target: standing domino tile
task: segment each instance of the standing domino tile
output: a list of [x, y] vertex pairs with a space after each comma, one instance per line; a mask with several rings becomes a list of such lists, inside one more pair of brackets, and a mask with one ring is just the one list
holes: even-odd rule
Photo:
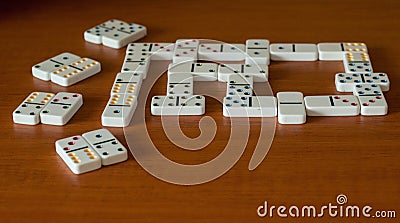
[[106, 129], [100, 129], [84, 133], [82, 136], [92, 147], [100, 156], [102, 165], [109, 165], [125, 161], [128, 157], [127, 149]]
[[314, 61], [318, 60], [318, 53], [316, 44], [271, 44], [270, 47], [271, 60], [276, 61]]
[[277, 94], [278, 108], [278, 122], [282, 124], [302, 124], [306, 122], [306, 112], [303, 98], [303, 94], [300, 92], [278, 92]]
[[246, 42], [246, 54], [245, 63], [248, 64], [264, 64], [269, 65], [270, 63], [270, 51], [269, 47], [270, 43], [269, 40], [265, 39], [248, 39]]
[[110, 98], [102, 114], [102, 126], [119, 127], [123, 127], [128, 126], [132, 118], [137, 105], [137, 96], [126, 94], [128, 95], [120, 94], [113, 94]]
[[218, 68], [218, 81], [222, 82], [226, 82], [228, 81], [228, 77], [232, 74], [236, 74], [249, 75], [253, 77], [253, 81], [256, 82], [267, 82], [268, 80], [268, 66], [267, 66], [263, 64], [220, 64]]
[[343, 55], [347, 52], [367, 52], [367, 47], [365, 43], [353, 42], [348, 42], [346, 43], [320, 43], [317, 45], [319, 54], [319, 60], [341, 60], [343, 59]]
[[74, 174], [80, 174], [98, 169], [101, 167], [101, 160], [98, 155], [86, 141], [80, 136], [72, 136], [72, 137], [61, 139], [55, 142], [56, 152], [60, 156]]
[[130, 43], [127, 48], [126, 53], [141, 52], [151, 53], [151, 60], [172, 60], [175, 44], [173, 43]]
[[160, 115], [170, 116], [183, 115], [203, 115], [205, 112], [205, 100], [204, 96], [199, 95], [195, 95], [181, 96], [169, 95], [171, 96], [153, 96], [151, 104], [151, 114], [159, 116]]
[[199, 40], [195, 39], [178, 39], [175, 44], [175, 46], [173, 58], [173, 63], [190, 62], [194, 62], [197, 60], [197, 56], [199, 44]]
[[203, 63], [185, 62], [187, 63], [183, 63], [173, 64], [174, 63], [169, 64], [168, 69], [168, 76], [172, 74], [183, 73], [192, 74], [193, 76], [193, 81], [216, 81], [217, 79], [217, 72], [218, 64], [214, 63]]
[[138, 53], [132, 52], [134, 53], [127, 53], [125, 57], [121, 71], [122, 73], [127, 72], [131, 73], [132, 72], [139, 74], [142, 74], [144, 80], [146, 78], [150, 63], [150, 54], [148, 53]]
[[337, 91], [342, 92], [353, 92], [353, 88], [354, 84], [367, 83], [373, 84], [377, 84], [381, 87], [382, 91], [389, 91], [390, 87], [390, 82], [388, 77], [386, 73], [339, 73], [335, 75], [335, 83]]
[[76, 60], [80, 59], [80, 57], [76, 55], [66, 52], [58, 55], [40, 63], [33, 66], [32, 68], [32, 72], [33, 76], [42, 80], [48, 81], [51, 79], [51, 75], [50, 75], [52, 72], [57, 70], [64, 66], [69, 64]]
[[118, 93], [121, 94], [131, 94], [137, 96], [139, 93], [140, 88], [142, 83], [142, 79], [143, 79], [142, 75], [137, 73], [132, 72], [130, 73], [118, 73], [114, 82], [113, 86], [111, 90], [111, 95]]
[[40, 113], [40, 119], [43, 124], [58, 125], [66, 125], [69, 121], [82, 105], [83, 103], [83, 99], [81, 94], [64, 92], [58, 92], [51, 101], [51, 102], [46, 105]]
[[172, 74], [168, 75], [167, 90], [167, 95], [177, 95], [181, 96], [186, 95], [193, 95], [193, 77], [191, 74], [187, 73], [174, 73], [176, 74]]
[[101, 71], [101, 67], [100, 63], [94, 60], [87, 58], [83, 58], [78, 60], [77, 60], [66, 66], [51, 73], [51, 81], [62, 86], [69, 86], [74, 84], [85, 79], [94, 75]]
[[227, 87], [227, 91], [226, 95], [229, 96], [251, 96], [253, 91], [253, 77], [249, 75], [235, 74], [233, 74], [228, 77]]
[[84, 39], [88, 42], [98, 44], [102, 44], [109, 47], [118, 49], [127, 45], [128, 43], [137, 41], [137, 40], [142, 38], [147, 35], [147, 30], [145, 26], [133, 23], [127, 23], [116, 19], [112, 19], [102, 24], [92, 28], [84, 32]]
[[23, 101], [13, 113], [13, 119], [14, 123], [24, 124], [29, 125], [35, 125], [39, 123], [40, 121], [40, 113], [42, 110], [49, 102], [54, 96], [54, 94], [52, 93], [40, 92], [33, 92]]
[[345, 54], [343, 62], [346, 74], [347, 73], [369, 73], [373, 72], [371, 62], [367, 53], [362, 53], [358, 52], [356, 53], [347, 53]]
[[275, 96], [226, 96], [223, 101], [223, 115], [226, 117], [275, 117], [277, 114], [277, 104]]
[[245, 59], [245, 45], [243, 44], [200, 44], [198, 51], [198, 56], [200, 60], [219, 61], [241, 61]]
[[359, 115], [360, 111], [360, 106], [357, 98], [353, 95], [338, 95], [334, 96], [306, 96], [304, 99], [305, 104], [308, 117], [309, 116], [354, 116]]
[[368, 116], [382, 115], [386, 115], [388, 111], [388, 106], [384, 96], [379, 85], [377, 84], [355, 84], [354, 87], [353, 94], [358, 97], [361, 107], [361, 115]]

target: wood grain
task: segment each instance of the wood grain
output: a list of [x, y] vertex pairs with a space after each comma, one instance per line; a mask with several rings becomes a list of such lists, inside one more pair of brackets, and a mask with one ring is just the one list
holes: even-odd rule
[[[395, 219], [335, 218], [325, 217], [321, 219], [259, 218], [255, 211], [265, 200], [274, 205], [321, 205], [335, 201], [338, 194], [346, 194], [350, 204], [370, 205], [376, 209], [400, 211], [399, 199], [400, 195], [400, 105], [399, 71], [400, 67], [399, 21], [400, 3], [395, 0], [366, 0], [252, 1], [120, 1], [21, 1], [1, 2], [0, 25], [0, 64], [1, 112], [0, 201], [0, 222], [211, 222], [399, 222]], [[177, 186], [160, 181], [144, 171], [130, 155], [129, 161], [79, 176], [72, 174], [55, 152], [54, 142], [58, 139], [100, 128], [100, 115], [107, 101], [112, 82], [122, 64], [124, 49], [116, 50], [83, 41], [83, 31], [112, 17], [148, 26], [148, 36], [141, 42], [173, 42], [177, 39], [191, 37], [212, 39], [233, 43], [244, 43], [247, 38], [267, 38], [272, 42], [292, 42], [363, 41], [367, 43], [374, 70], [388, 73], [392, 84], [391, 90], [385, 95], [389, 105], [389, 115], [379, 117], [310, 117], [305, 125], [276, 125], [275, 137], [269, 155], [255, 171], [248, 171], [247, 167], [260, 131], [259, 120], [252, 120], [250, 140], [242, 159], [226, 174], [211, 183], [195, 186]], [[84, 95], [84, 105], [67, 126], [61, 127], [43, 125], [29, 126], [14, 124], [11, 117], [12, 112], [31, 91], [62, 91], [79, 92]], [[341, 62], [273, 62], [270, 66], [270, 83], [274, 92], [291, 90], [301, 91], [306, 95], [335, 94], [334, 73], [344, 71]], [[215, 100], [207, 99], [207, 114], [214, 118], [219, 129], [214, 142], [202, 151], [189, 152], [172, 146], [163, 133], [159, 118], [150, 115], [148, 105], [146, 109], [146, 123], [151, 135], [162, 154], [179, 163], [195, 164], [214, 159], [223, 149], [231, 132], [229, 119], [222, 117], [221, 105]], [[100, 74], [67, 88], [33, 78], [30, 71], [32, 65], [64, 51], [99, 60], [103, 68]], [[183, 130], [189, 137], [195, 137], [200, 133], [195, 124], [198, 118], [183, 118], [180, 123]], [[150, 95], [164, 94], [166, 78], [162, 77], [152, 89]], [[124, 143], [123, 129], [108, 128]], [[224, 83], [214, 83], [219, 88], [224, 89]]]

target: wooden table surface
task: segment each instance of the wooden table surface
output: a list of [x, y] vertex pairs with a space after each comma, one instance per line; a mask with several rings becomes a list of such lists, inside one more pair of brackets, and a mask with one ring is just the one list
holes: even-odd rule
[[[261, 218], [256, 214], [257, 207], [267, 201], [272, 205], [310, 205], [321, 206], [330, 202], [336, 205], [336, 197], [340, 194], [346, 195], [350, 205], [370, 205], [376, 210], [395, 210], [400, 213], [400, 87], [400, 43], [400, 3], [396, 0], [358, 0], [352, 1], [336, 0], [288, 1], [167, 1], [43, 1], [12, 1], [0, 4], [0, 64], [1, 110], [0, 203], [0, 222], [238, 222], [399, 222], [395, 219], [325, 217], [321, 218], [280, 218], [276, 216]], [[240, 160], [228, 173], [209, 183], [193, 186], [179, 186], [159, 180], [145, 171], [131, 155], [126, 162], [81, 175], [73, 175], [55, 152], [54, 142], [58, 139], [101, 128], [100, 116], [107, 101], [112, 83], [122, 64], [126, 48], [118, 50], [88, 43], [83, 40], [84, 30], [112, 18], [143, 24], [148, 27], [148, 35], [139, 42], [173, 42], [179, 38], [198, 38], [213, 39], [231, 43], [243, 43], [250, 38], [266, 38], [273, 42], [319, 42], [362, 41], [367, 43], [374, 70], [389, 73], [392, 89], [385, 94], [389, 107], [389, 115], [374, 117], [309, 117], [304, 125], [276, 125], [276, 133], [268, 156], [256, 170], [250, 172], [247, 167], [255, 146], [259, 129], [259, 119], [252, 119], [249, 144]], [[342, 62], [317, 61], [313, 62], [272, 62], [270, 66], [270, 84], [274, 92], [285, 91], [300, 91], [307, 95], [337, 94], [334, 83], [334, 73], [343, 72]], [[28, 94], [34, 91], [57, 92], [61, 91], [78, 92], [84, 94], [84, 105], [67, 125], [62, 127], [45, 125], [29, 126], [12, 123], [12, 112]], [[229, 119], [223, 117], [221, 103], [207, 99], [207, 114], [215, 119], [219, 129], [214, 143], [201, 151], [187, 151], [174, 147], [164, 135], [159, 117], [150, 116], [150, 104], [146, 105], [146, 124], [154, 142], [165, 156], [180, 163], [199, 164], [212, 159], [222, 152], [230, 133]], [[34, 78], [31, 74], [32, 65], [64, 51], [96, 59], [102, 63], [102, 71], [97, 75], [70, 87], [63, 87]], [[182, 130], [191, 138], [200, 134], [196, 124], [197, 117], [181, 119]], [[164, 75], [152, 89], [150, 95], [164, 94], [166, 79]], [[107, 128], [113, 133], [125, 144], [123, 128]], [[225, 83], [214, 83], [218, 88], [225, 89]]]

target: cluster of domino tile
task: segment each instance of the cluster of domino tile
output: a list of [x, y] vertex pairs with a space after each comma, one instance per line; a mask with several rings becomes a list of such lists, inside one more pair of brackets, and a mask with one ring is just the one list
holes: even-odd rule
[[99, 62], [89, 58], [80, 58], [79, 56], [66, 52], [65, 52], [51, 58], [33, 66], [32, 69], [32, 73], [34, 77], [47, 81], [51, 80], [52, 82], [62, 86], [70, 86], [94, 75], [101, 71], [101, 65]]
[[109, 47], [118, 49], [125, 46], [130, 42], [134, 42], [146, 36], [147, 34], [147, 28], [143, 25], [132, 23], [127, 23], [123, 21], [115, 19], [111, 19], [99, 25], [89, 29], [84, 32], [84, 37], [85, 41], [96, 44], [102, 44]]
[[82, 134], [82, 136], [78, 135], [58, 140], [55, 142], [56, 152], [62, 159], [72, 172], [76, 174], [81, 174], [101, 168], [102, 165], [109, 165], [125, 161], [128, 157], [127, 149], [106, 129], [99, 129]]
[[83, 103], [83, 99], [81, 94], [64, 92], [60, 92], [55, 95], [53, 93], [41, 92], [33, 92], [21, 103], [13, 113], [13, 121], [18, 124], [35, 125], [40, 123], [52, 125], [64, 125], [68, 123], [73, 116], [79, 109]]

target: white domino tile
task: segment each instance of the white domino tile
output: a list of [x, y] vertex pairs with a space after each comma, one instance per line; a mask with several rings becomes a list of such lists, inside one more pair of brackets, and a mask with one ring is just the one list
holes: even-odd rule
[[167, 116], [186, 115], [184, 116], [191, 115], [203, 115], [205, 112], [205, 97], [200, 95], [195, 95], [181, 96], [172, 95], [168, 96], [153, 96], [151, 103], [151, 114], [157, 116], [163, 115]]
[[118, 49], [127, 45], [128, 43], [137, 41], [147, 35], [147, 30], [145, 26], [139, 24], [131, 23], [127, 23], [120, 20], [113, 19], [107, 21], [84, 32], [84, 39], [88, 42], [98, 44], [102, 44], [109, 47]]
[[264, 64], [220, 64], [218, 67], [218, 81], [223, 82], [227, 82], [230, 75], [235, 74], [249, 75], [253, 77], [253, 81], [256, 82], [267, 82], [268, 80], [268, 66]]
[[137, 106], [137, 97], [133, 95], [126, 94], [112, 94], [102, 114], [101, 120], [103, 126], [115, 127], [124, 127], [128, 126], [134, 114], [135, 110]]
[[226, 96], [223, 101], [223, 115], [226, 117], [275, 117], [277, 114], [277, 102], [275, 96]]
[[373, 70], [370, 59], [368, 54], [363, 52], [349, 52], [344, 55], [344, 57], [343, 62], [346, 74], [347, 73], [371, 73], [374, 71]]
[[306, 122], [306, 112], [304, 103], [303, 94], [300, 92], [278, 92], [277, 94], [278, 116], [278, 122], [281, 124], [302, 124]]
[[317, 45], [319, 54], [319, 60], [341, 60], [343, 59], [343, 55], [347, 52], [368, 52], [367, 47], [365, 43], [357, 42], [347, 42], [345, 43], [320, 43]]
[[111, 134], [108, 130], [104, 129], [99, 129], [85, 133], [82, 135], [85, 139], [100, 156], [102, 165], [109, 165], [125, 161], [128, 157], [128, 153], [126, 148], [120, 143], [116, 137]]
[[57, 154], [59, 155], [72, 172], [76, 174], [80, 174], [95, 170], [101, 168], [101, 160], [99, 156], [82, 136], [74, 136], [56, 141], [55, 144]]
[[81, 94], [76, 93], [62, 92], [58, 92], [51, 100], [43, 109], [40, 113], [40, 119], [43, 124], [56, 125], [66, 125], [83, 104], [83, 98]]
[[361, 107], [361, 115], [365, 116], [369, 116], [386, 115], [388, 111], [388, 106], [384, 96], [382, 92], [381, 87], [377, 84], [354, 84], [353, 94], [358, 97]]
[[326, 95], [322, 96], [308, 96], [304, 97], [305, 107], [306, 105], [306, 111], [308, 116], [355, 116], [360, 114], [360, 107], [358, 99], [353, 95]]
[[69, 86], [81, 81], [98, 73], [101, 71], [101, 66], [99, 62], [89, 58], [80, 59], [51, 73], [51, 81], [62, 86]]
[[169, 64], [168, 69], [168, 75], [180, 73], [184, 73], [193, 75], [193, 81], [216, 81], [217, 79], [217, 74], [218, 64], [214, 63], [204, 63], [186, 62], [188, 63]]
[[296, 43], [292, 44], [282, 43], [277, 43], [275, 44], [271, 44], [270, 47], [270, 52], [271, 60], [276, 61], [314, 61], [318, 60], [318, 54], [317, 45], [315, 44], [302, 44]]
[[387, 74], [385, 73], [339, 73], [335, 75], [335, 83], [337, 91], [342, 92], [353, 92], [354, 85], [364, 83], [377, 84], [381, 87], [382, 91], [389, 91], [390, 87], [390, 82]]
[[51, 73], [63, 67], [64, 66], [69, 64], [79, 59], [80, 59], [80, 57], [71, 53], [65, 52], [51, 58], [33, 66], [32, 69], [32, 74], [33, 76], [42, 80], [49, 81], [51, 78]]
[[270, 41], [266, 39], [248, 39], [246, 42], [246, 54], [245, 63], [248, 64], [262, 64], [269, 65], [270, 63], [270, 51], [269, 44], [270, 46]]
[[13, 121], [14, 123], [30, 125], [35, 125], [40, 123], [40, 113], [43, 109], [51, 100], [54, 96], [54, 94], [53, 93], [41, 92], [33, 92], [14, 110], [13, 115]]
[[127, 48], [126, 53], [132, 53], [143, 52], [150, 53], [151, 55], [151, 60], [172, 60], [174, 51], [175, 45], [174, 43], [130, 43]]

